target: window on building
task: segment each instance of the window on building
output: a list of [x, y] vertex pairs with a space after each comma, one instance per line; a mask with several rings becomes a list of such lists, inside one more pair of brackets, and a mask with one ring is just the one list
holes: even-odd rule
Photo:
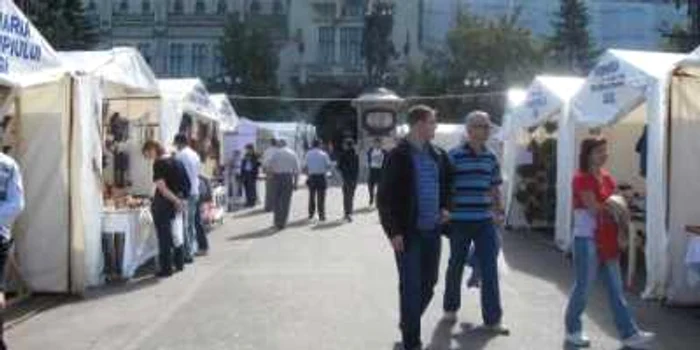
[[348, 28], [340, 28], [340, 60], [344, 65], [355, 66], [360, 65], [362, 61], [361, 56], [362, 29], [358, 27], [352, 27]]
[[151, 14], [152, 12], [152, 5], [150, 0], [142, 0], [142, 13], [145, 14]]
[[129, 4], [128, 0], [121, 0], [121, 1], [119, 4], [119, 12], [126, 13], [129, 11]]
[[184, 11], [184, 7], [183, 0], [174, 0], [172, 11], [175, 14], [182, 14]]
[[88, 5], [87, 8], [87, 10], [92, 12], [96, 11], [97, 7], [97, 6], [94, 0], [91, 0]]
[[228, 11], [228, 5], [226, 0], [219, 0], [217, 6], [217, 13], [220, 14], [226, 14]]
[[185, 48], [184, 44], [176, 43], [171, 43], [169, 49], [169, 61], [168, 68], [170, 76], [179, 76], [183, 75], [184, 71], [184, 54]]
[[213, 65], [213, 76], [218, 77], [219, 77], [224, 74], [225, 70], [224, 66], [225, 62], [222, 55], [221, 54], [218, 49], [216, 49], [214, 54]]
[[284, 10], [284, 8], [281, 0], [275, 0], [273, 6], [273, 10], [274, 14], [283, 14]]
[[318, 58], [320, 63], [331, 64], [335, 62], [335, 27], [319, 27], [319, 46], [318, 50], [319, 56]]
[[261, 3], [257, 0], [252, 0], [250, 6], [250, 12], [254, 14], [257, 14], [261, 12]]
[[191, 73], [201, 76], [209, 76], [207, 69], [208, 63], [208, 48], [206, 44], [192, 44], [192, 53], [191, 62], [192, 66], [191, 69]]
[[317, 15], [323, 18], [334, 18], [336, 15], [336, 4], [334, 3], [316, 3], [318, 4], [314, 4], [314, 9]]
[[343, 15], [348, 16], [359, 16], [363, 14], [364, 6], [364, 2], [361, 0], [346, 0], [343, 6]]
[[198, 14], [204, 14], [206, 11], [206, 6], [204, 0], [197, 0], [195, 4], [195, 13]]
[[137, 47], [138, 50], [144, 58], [149, 65], [153, 64], [152, 63], [153, 56], [152, 47], [150, 43], [139, 43]]

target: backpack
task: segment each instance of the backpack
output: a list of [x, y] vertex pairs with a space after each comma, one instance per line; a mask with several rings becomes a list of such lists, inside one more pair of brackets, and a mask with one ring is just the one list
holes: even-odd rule
[[175, 193], [179, 195], [183, 198], [189, 197], [191, 190], [192, 185], [188, 176], [186, 168], [182, 162], [172, 157], [173, 171], [175, 172], [177, 180], [177, 185], [174, 189]]

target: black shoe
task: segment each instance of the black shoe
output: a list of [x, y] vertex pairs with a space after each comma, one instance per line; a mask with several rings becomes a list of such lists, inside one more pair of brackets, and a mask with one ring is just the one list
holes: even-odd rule
[[186, 264], [190, 264], [194, 263], [194, 259], [191, 257], [187, 258], [186, 257], [184, 261], [185, 263]]
[[325, 222], [326, 220], [326, 218], [324, 217], [320, 217], [319, 220], [321, 222]]
[[351, 222], [353, 221], [352, 217], [350, 215], [346, 215], [345, 218], [346, 221], [350, 223]]
[[184, 266], [176, 266], [175, 268], [176, 272], [182, 272], [184, 270]]
[[159, 271], [155, 276], [159, 278], [166, 278], [171, 276], [172, 274], [172, 272], [170, 271]]

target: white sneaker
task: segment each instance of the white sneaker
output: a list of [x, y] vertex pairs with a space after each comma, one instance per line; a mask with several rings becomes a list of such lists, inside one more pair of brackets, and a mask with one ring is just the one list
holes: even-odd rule
[[656, 335], [650, 332], [638, 331], [636, 334], [622, 341], [623, 345], [630, 348], [635, 349], [647, 349], [650, 345], [651, 342], [655, 339]]
[[570, 344], [576, 347], [583, 347], [585, 348], [590, 347], [591, 343], [589, 338], [581, 332], [576, 332], [578, 333], [567, 334], [565, 338], [565, 341], [569, 344]]
[[457, 313], [455, 312], [445, 312], [443, 316], [443, 321], [450, 322], [456, 322], [457, 320]]
[[483, 328], [484, 329], [489, 332], [497, 335], [508, 336], [510, 335], [510, 330], [507, 326], [502, 323], [498, 323], [496, 324], [488, 325], [484, 325]]

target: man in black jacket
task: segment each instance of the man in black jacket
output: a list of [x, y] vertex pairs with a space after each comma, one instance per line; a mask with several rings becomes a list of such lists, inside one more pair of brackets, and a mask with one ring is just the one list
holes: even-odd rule
[[443, 150], [431, 144], [437, 124], [436, 112], [428, 106], [419, 105], [409, 109], [408, 118], [410, 133], [387, 156], [378, 193], [378, 206], [381, 223], [394, 251], [399, 273], [400, 321], [404, 349], [409, 350], [421, 349], [420, 328], [420, 320], [432, 298], [434, 287], [438, 279], [440, 252], [440, 228], [448, 221], [450, 197], [449, 185], [451, 169], [448, 157]]
[[359, 158], [355, 148], [354, 141], [351, 139], [346, 139], [343, 144], [343, 148], [338, 157], [338, 170], [340, 171], [343, 181], [343, 187], [342, 185], [344, 204], [344, 212], [346, 221], [350, 222], [352, 221], [352, 217], [355, 193], [357, 185], [359, 172]]

